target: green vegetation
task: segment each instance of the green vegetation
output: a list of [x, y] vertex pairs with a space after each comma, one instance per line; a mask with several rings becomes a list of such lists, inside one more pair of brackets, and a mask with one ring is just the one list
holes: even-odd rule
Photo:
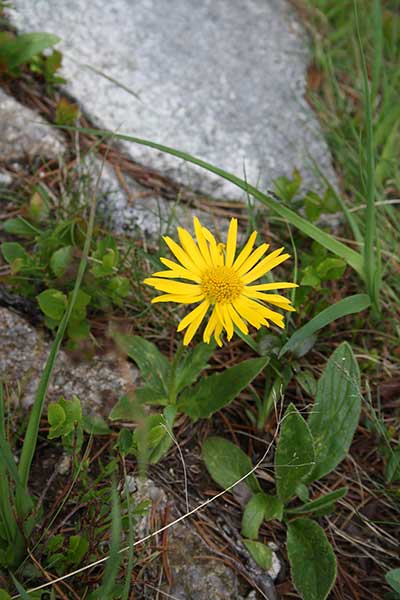
[[[228, 504], [241, 526], [241, 546], [262, 571], [272, 568], [273, 542], [277, 542], [281, 558], [290, 564], [290, 575], [276, 583], [283, 598], [298, 592], [304, 600], [359, 597], [400, 598], [400, 572], [396, 546], [400, 507], [400, 438], [398, 396], [399, 336], [398, 316], [400, 231], [398, 213], [400, 174], [396, 149], [400, 147], [400, 18], [396, 1], [369, 0], [367, 10], [352, 1], [309, 0], [298, 5], [313, 40], [314, 61], [309, 70], [309, 96], [325, 129], [340, 179], [339, 191], [328, 185], [325, 193], [302, 192], [299, 172], [275, 182], [274, 191], [264, 193], [239, 178], [182, 151], [125, 135], [75, 125], [80, 109], [62, 98], [55, 102], [54, 122], [66, 132], [111, 142], [119, 139], [147, 146], [189, 161], [230, 181], [255, 201], [246, 214], [249, 224], [262, 232], [271, 231], [293, 251], [293, 273], [283, 271], [286, 281], [296, 280], [301, 286], [289, 292], [297, 312], [289, 315], [285, 331], [263, 328], [238, 335], [220, 349], [201, 342], [184, 349], [175, 330], [182, 311], [168, 304], [150, 305], [151, 294], [141, 283], [150, 272], [162, 270], [161, 239], [144, 242], [139, 235], [127, 237], [109, 232], [96, 212], [98, 185], [71, 182], [70, 189], [25, 183], [10, 193], [14, 216], [1, 222], [1, 283], [11, 294], [31, 300], [53, 341], [29, 415], [12, 405], [17, 390], [0, 383], [0, 600], [18, 597], [39, 600], [74, 598], [129, 600], [143, 584], [142, 573], [160, 563], [169, 582], [164, 543], [151, 544], [166, 525], [150, 518], [151, 501], [131, 494], [132, 480], [140, 486], [148, 475], [168, 483], [180, 509], [195, 517], [198, 508], [213, 504], [223, 516]], [[139, 368], [139, 380], [102, 416], [87, 415], [85, 399], [72, 395], [44, 404], [61, 344], [79, 354], [79, 361], [110, 346], [117, 357]], [[18, 78], [24, 68], [51, 94], [60, 80], [57, 74], [62, 56], [55, 50], [46, 57], [41, 52], [58, 41], [47, 34], [16, 35], [0, 32], [0, 69], [6, 78]], [[340, 234], [325, 226], [321, 216], [340, 215]], [[190, 467], [207, 480], [188, 477]], [[209, 495], [214, 481], [222, 490]], [[184, 486], [175, 484], [180, 472]]]

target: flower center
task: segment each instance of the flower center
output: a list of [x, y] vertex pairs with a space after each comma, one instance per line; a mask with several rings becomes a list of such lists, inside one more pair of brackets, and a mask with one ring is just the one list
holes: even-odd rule
[[209, 269], [202, 274], [201, 288], [207, 299], [212, 303], [228, 303], [240, 296], [243, 289], [243, 283], [233, 268], [224, 266], [217, 266]]

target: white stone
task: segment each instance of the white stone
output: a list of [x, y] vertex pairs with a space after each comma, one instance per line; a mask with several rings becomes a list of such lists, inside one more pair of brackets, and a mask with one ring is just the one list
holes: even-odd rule
[[65, 149], [61, 133], [52, 127], [33, 111], [24, 106], [0, 89], [0, 156], [3, 161], [19, 161], [25, 158], [33, 159], [37, 157], [46, 158], [58, 158]]
[[[331, 181], [335, 181], [328, 150], [313, 112], [305, 100], [306, 70], [310, 56], [307, 38], [295, 12], [285, 0], [203, 0], [199, 2], [192, 0], [92, 0], [88, 2], [81, 0], [15, 0], [12, 15], [15, 24], [23, 31], [50, 31], [63, 39], [59, 47], [64, 52], [64, 74], [68, 80], [68, 89], [80, 102], [96, 123], [112, 130], [150, 139], [189, 152], [242, 177], [245, 168], [247, 180], [265, 190], [279, 174], [290, 176], [295, 167], [299, 168], [306, 186], [319, 187], [319, 177], [314, 171], [313, 160]], [[206, 193], [231, 197], [242, 197], [241, 193], [229, 183], [174, 158], [131, 143], [128, 152], [136, 160]]]

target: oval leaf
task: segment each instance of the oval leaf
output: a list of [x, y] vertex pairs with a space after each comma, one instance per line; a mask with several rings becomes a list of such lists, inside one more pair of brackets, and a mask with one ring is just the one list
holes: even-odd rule
[[269, 361], [268, 357], [261, 357], [263, 358], [249, 359], [221, 372], [202, 379], [198, 385], [185, 391], [179, 400], [178, 405], [179, 410], [184, 412], [194, 420], [200, 418], [208, 418], [213, 414], [234, 400], [239, 393], [259, 374]]
[[247, 549], [250, 554], [256, 563], [264, 570], [269, 570], [272, 566], [272, 556], [273, 556], [271, 548], [260, 542], [251, 540], [242, 540]]
[[48, 289], [39, 294], [37, 298], [40, 308], [44, 314], [57, 322], [61, 320], [66, 308], [67, 304], [67, 298], [64, 293], [56, 289]]
[[275, 472], [277, 493], [282, 502], [287, 502], [296, 495], [296, 490], [298, 486], [314, 467], [315, 458], [313, 438], [307, 424], [293, 404], [290, 404], [287, 409], [283, 418], [277, 449], [275, 455]]
[[282, 520], [283, 514], [283, 503], [275, 496], [268, 495], [262, 492], [263, 493], [254, 494], [247, 504], [243, 513], [242, 522], [242, 535], [247, 538], [257, 539], [260, 526], [264, 520], [271, 520], [273, 519]]
[[[219, 486], [224, 489], [229, 488], [239, 481], [240, 479], [252, 470], [253, 466], [249, 457], [236, 445], [223, 438], [217, 437], [210, 437], [204, 442], [202, 450], [203, 458], [210, 475]], [[261, 488], [254, 474], [250, 474], [244, 481], [254, 493], [260, 492]]]
[[360, 375], [358, 365], [355, 359], [350, 346], [345, 341], [335, 351], [329, 359], [323, 374], [318, 382], [316, 402], [309, 417], [308, 422], [315, 443], [316, 461], [315, 466], [307, 479], [308, 482], [318, 479], [330, 472], [344, 459], [347, 454], [359, 421], [361, 406]]
[[288, 524], [287, 545], [288, 555], [291, 566], [293, 582], [304, 600], [325, 600], [332, 588], [336, 578], [336, 559], [332, 547], [323, 530], [316, 522], [306, 518], [300, 518]]

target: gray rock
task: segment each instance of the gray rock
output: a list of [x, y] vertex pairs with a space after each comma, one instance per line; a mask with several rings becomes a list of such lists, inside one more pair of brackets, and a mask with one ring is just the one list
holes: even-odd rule
[[[16, 26], [25, 31], [42, 30], [54, 32], [64, 40], [59, 47], [64, 53], [64, 74], [69, 81], [68, 89], [83, 105], [95, 122], [112, 130], [150, 139], [189, 152], [242, 177], [245, 168], [247, 180], [265, 189], [279, 175], [290, 176], [295, 166], [299, 168], [306, 186], [319, 187], [319, 177], [314, 173], [313, 160], [331, 181], [335, 181], [329, 153], [315, 116], [304, 98], [306, 70], [310, 56], [306, 34], [286, 0], [219, 0], [157, 2], [153, 0], [93, 0], [89, 3], [79, 0], [52, 0], [15, 0], [11, 14]], [[127, 148], [134, 159], [205, 193], [236, 198], [242, 195], [229, 183], [174, 158], [131, 143]]]
[[0, 156], [3, 161], [19, 161], [27, 158], [32, 159], [37, 157], [48, 158], [57, 158], [64, 152], [65, 148], [60, 132], [51, 127], [33, 111], [23, 106], [12, 97], [8, 95], [0, 87]]
[[153, 240], [157, 240], [163, 235], [174, 233], [177, 224], [189, 229], [193, 229], [193, 219], [195, 215], [201, 220], [202, 224], [223, 235], [227, 232], [229, 222], [225, 219], [218, 218], [209, 213], [190, 207], [184, 203], [180, 203], [178, 198], [174, 201], [165, 199], [139, 184], [128, 176], [124, 177], [126, 186], [122, 187], [111, 165], [101, 163], [94, 155], [89, 155], [85, 158], [83, 167], [86, 172], [94, 190], [100, 171], [99, 202], [98, 206], [104, 221], [109, 228], [116, 233], [129, 235], [134, 233]]
[[[116, 357], [97, 357], [89, 362], [81, 360], [76, 364], [69, 355], [61, 350], [58, 357], [47, 397], [49, 401], [56, 401], [62, 394], [67, 400], [74, 394], [80, 398], [86, 413], [107, 415], [117, 399], [136, 381], [137, 370], [123, 361], [117, 361]], [[12, 311], [0, 307], [0, 380], [10, 384], [12, 391], [25, 407], [32, 404], [50, 347], [41, 332], [33, 327], [24, 319]]]
[[199, 536], [188, 526], [182, 523], [178, 523], [168, 531], [168, 559], [171, 572], [174, 582], [170, 592], [173, 597], [180, 600], [238, 600], [242, 599], [239, 589], [239, 581], [236, 573], [221, 561], [213, 558], [204, 558], [209, 552]]

